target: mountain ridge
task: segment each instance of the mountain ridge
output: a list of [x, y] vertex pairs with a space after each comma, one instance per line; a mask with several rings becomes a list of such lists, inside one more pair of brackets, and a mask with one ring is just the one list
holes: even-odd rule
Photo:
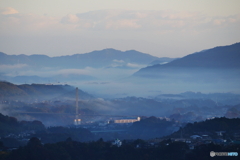
[[[29, 84], [16, 85], [12, 83], [4, 81], [0, 81], [0, 99], [3, 100], [19, 100], [23, 101], [26, 100], [34, 100], [38, 99], [39, 100], [43, 99], [44, 100], [49, 99], [47, 100], [54, 98], [54, 99], [66, 97], [72, 97], [73, 100], [75, 97], [75, 90], [73, 86], [67, 85], [55, 85], [37, 84], [33, 84], [29, 85]], [[79, 95], [80, 95], [86, 99], [86, 98], [93, 97], [93, 96], [79, 89]]]
[[160, 71], [164, 69], [202, 69], [200, 68], [209, 69], [240, 69], [240, 42], [234, 44], [226, 46], [220, 46], [194, 53], [172, 61], [166, 64], [162, 64], [162, 65], [158, 64], [140, 69], [138, 72], [134, 73], [134, 75], [139, 75], [144, 73], [145, 72], [155, 71], [154, 72]]
[[121, 63], [125, 62], [126, 63], [130, 63], [147, 64], [159, 58], [152, 55], [133, 50], [122, 51], [113, 49], [111, 48], [107, 48], [109, 49], [106, 49], [94, 51], [87, 53], [81, 54], [77, 54], [62, 56], [50, 57], [46, 55], [23, 55], [25, 54], [17, 55], [7, 55], [6, 53], [0, 52], [0, 63], [3, 64], [13, 65], [14, 64], [24, 64], [38, 66], [42, 66], [43, 63], [45, 67], [46, 66], [61, 66], [65, 68], [77, 67], [78, 68], [83, 68], [88, 66], [93, 67], [103, 67], [107, 64], [110, 64], [114, 62], [117, 63]]

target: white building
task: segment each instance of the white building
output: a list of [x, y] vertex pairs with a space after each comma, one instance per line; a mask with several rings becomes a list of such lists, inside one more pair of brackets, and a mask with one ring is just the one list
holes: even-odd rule
[[136, 117], [138, 118], [126, 118], [115, 120], [114, 119], [114, 123], [133, 123], [139, 121], [140, 121], [140, 117]]

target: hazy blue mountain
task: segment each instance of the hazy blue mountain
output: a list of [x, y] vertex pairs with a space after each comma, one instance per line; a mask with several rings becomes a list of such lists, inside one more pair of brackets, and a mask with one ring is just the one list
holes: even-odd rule
[[36, 76], [22, 76], [10, 77], [6, 77], [7, 79], [5, 80], [11, 81], [13, 83], [25, 84], [38, 83], [48, 83], [51, 79], [52, 81], [52, 79], [40, 77], [35, 75]]
[[[72, 90], [61, 95], [56, 97], [53, 99], [51, 100], [61, 100], [59, 101], [67, 100], [71, 100], [75, 101], [76, 97], [76, 90], [74, 90], [76, 89]], [[87, 94], [89, 93], [83, 91], [79, 89], [78, 92], [79, 101], [81, 99], [87, 100], [92, 99], [94, 99], [94, 96], [90, 94]]]
[[0, 80], [4, 81], [2, 80], [8, 81], [12, 83], [19, 84], [30, 84], [34, 83], [49, 84], [47, 83], [56, 84], [65, 84], [70, 81], [72, 80], [85, 81], [92, 80], [96, 80], [98, 79], [92, 76], [86, 75], [81, 75], [71, 74], [69, 75], [60, 75], [49, 77], [40, 77], [35, 75], [33, 76], [17, 76], [13, 77], [5, 76], [0, 76]]
[[0, 65], [2, 66], [0, 74], [0, 80], [4, 80], [9, 81], [13, 83], [19, 84], [28, 83], [28, 84], [35, 83], [62, 83], [66, 83], [70, 84], [75, 82], [99, 80], [103, 80], [116, 79], [129, 76], [130, 75], [137, 70], [148, 65], [150, 63], [159, 58], [150, 55], [133, 50], [125, 51], [125, 52], [113, 49], [103, 49], [105, 50], [94, 51], [89, 53], [81, 54], [77, 54], [66, 56], [51, 57], [44, 55], [8, 55], [4, 53], [0, 52]]
[[31, 56], [23, 55], [8, 55], [4, 53], [0, 52], [0, 64], [6, 64], [10, 65], [19, 64], [26, 64], [30, 66], [37, 67], [50, 67], [71, 68], [77, 68], [94, 67], [92, 68], [107, 67], [113, 65], [122, 65], [130, 63], [137, 64], [144, 64], [146, 65], [155, 60], [159, 57], [155, 57], [148, 54], [143, 53], [133, 50], [131, 50], [123, 52], [118, 50], [112, 49], [104, 49], [104, 50], [89, 52], [91, 53], [80, 54], [76, 54], [69, 56], [49, 57], [45, 55], [29, 55]]
[[[75, 99], [75, 88], [71, 86], [67, 85], [52, 85], [38, 84], [34, 84], [28, 85], [30, 84], [17, 85], [7, 82], [1, 82], [0, 80], [0, 99], [3, 100], [22, 100], [20, 101], [29, 100], [48, 100], [53, 98], [60, 97], [62, 98], [67, 97], [67, 98], [72, 97], [72, 99]], [[94, 97], [79, 89], [79, 95], [85, 98]]]
[[[188, 72], [189, 74], [198, 72], [199, 73], [205, 70], [204, 72], [208, 70], [209, 71], [213, 70], [216, 71], [223, 71], [227, 69], [235, 70], [236, 71], [240, 71], [240, 43], [238, 43], [231, 45], [227, 46], [223, 46], [217, 47], [199, 52], [194, 53], [186, 56], [185, 57], [174, 60], [166, 64], [160, 65], [155, 65], [144, 68], [135, 73], [134, 76], [153, 77], [159, 76], [158, 75], [158, 74], [167, 73], [181, 73], [178, 71], [184, 72]], [[235, 75], [238, 76], [240, 75]]]
[[0, 52], [0, 64], [13, 64], [11, 65], [16, 64], [18, 64], [22, 62], [24, 62], [26, 65], [26, 63], [30, 63], [31, 61], [32, 60], [28, 59], [28, 56], [24, 55], [8, 55], [2, 52]]

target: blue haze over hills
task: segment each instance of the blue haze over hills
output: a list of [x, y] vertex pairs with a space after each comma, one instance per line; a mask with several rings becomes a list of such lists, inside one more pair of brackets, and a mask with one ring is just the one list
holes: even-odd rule
[[[34, 67], [49, 67], [70, 68], [83, 68], [88, 67], [99, 68], [104, 67], [111, 66], [113, 62], [123, 63], [124, 64], [128, 63], [139, 64], [147, 64], [155, 60], [158, 60], [158, 57], [155, 57], [148, 54], [143, 53], [133, 50], [131, 50], [123, 52], [118, 50], [112, 49], [103, 49], [105, 50], [98, 51], [94, 51], [89, 53], [81, 54], [76, 54], [69, 56], [49, 57], [45, 55], [29, 55], [31, 56], [23, 55], [8, 55], [1, 52], [0, 53], [0, 63], [3, 64], [13, 65], [16, 64], [25, 64], [30, 65]], [[171, 61], [171, 58], [165, 60], [168, 62]]]
[[190, 91], [215, 92], [240, 92], [240, 88], [239, 84], [240, 80], [240, 42], [232, 45], [226, 46], [217, 47], [210, 49], [205, 50], [188, 55], [182, 58], [177, 59], [170, 62], [166, 64], [159, 64], [143, 68], [132, 75], [131, 80], [135, 80], [142, 84], [148, 81], [149, 82], [161, 85], [160, 89], [167, 91], [167, 90], [184, 91]]
[[158, 64], [159, 65], [150, 66], [140, 70], [139, 72], [148, 71], [152, 69], [161, 68], [169, 68], [173, 67], [190, 68], [194, 67], [195, 68], [204, 68], [208, 69], [212, 68], [221, 69], [239, 69], [240, 67], [240, 62], [239, 64], [240, 56], [240, 42], [229, 46], [225, 46], [217, 47], [199, 52], [194, 53], [186, 56], [182, 58], [177, 59], [167, 64], [162, 65]]
[[66, 83], [80, 88], [95, 95], [99, 95], [109, 97], [138, 96], [145, 96], [143, 97], [153, 96], [160, 93], [179, 93], [187, 91], [198, 91], [206, 93], [223, 92], [228, 92], [239, 93], [240, 83], [240, 42], [232, 45], [213, 48], [194, 53], [178, 59], [165, 57], [160, 58], [136, 51], [132, 50], [123, 52], [115, 49], [106, 49], [83, 54], [77, 54], [69, 56], [51, 57], [43, 55], [8, 55], [4, 53], [0, 53], [0, 63], [1, 67], [0, 74], [0, 79], [9, 81], [17, 84], [28, 83]]
[[123, 52], [118, 50], [112, 49], [104, 49], [104, 50], [89, 52], [91, 53], [80, 54], [76, 54], [68, 56], [49, 57], [45, 55], [8, 55], [4, 53], [0, 52], [0, 63], [1, 67], [0, 72], [0, 80], [5, 80], [13, 83], [20, 84], [42, 83], [65, 84], [71, 84], [76, 86], [81, 82], [89, 84], [104, 84], [109, 83], [109, 81], [121, 79], [129, 76], [141, 68], [149, 65], [160, 63], [167, 63], [175, 59], [173, 58], [160, 58], [152, 56], [148, 54], [143, 53], [133, 50]]
[[[27, 55], [12, 56], [0, 53], [1, 69], [1, 80], [7, 80], [14, 83], [53, 83], [58, 85], [27, 84], [21, 85], [16, 85], [9, 83], [1, 82], [0, 89], [0, 99], [27, 101], [32, 102], [36, 102], [31, 106], [21, 102], [15, 102], [12, 104], [3, 104], [0, 108], [2, 113], [11, 114], [21, 119], [21, 114], [16, 114], [22, 104], [21, 112], [28, 112], [30, 109], [36, 112], [63, 113], [74, 113], [75, 97], [75, 87], [79, 87], [79, 104], [81, 105], [82, 113], [95, 114], [125, 115], [162, 116], [167, 116], [171, 118], [187, 121], [192, 120], [203, 120], [213, 116], [220, 117], [218, 116], [238, 117], [240, 114], [239, 108], [240, 78], [240, 67], [239, 63], [240, 47], [240, 42], [229, 46], [217, 47], [192, 54], [179, 59], [160, 58], [134, 51], [129, 51], [123, 52], [112, 49], [108, 49], [79, 55], [56, 57], [50, 57], [42, 55], [25, 56]], [[72, 118], [67, 122], [63, 122], [63, 119], [51, 120], [47, 117], [36, 115], [37, 116], [29, 115], [24, 118], [39, 118], [46, 124], [72, 123]], [[89, 57], [84, 60], [90, 64], [85, 66], [83, 57]], [[60, 85], [65, 80], [69, 85]], [[82, 57], [77, 60], [77, 56]], [[48, 100], [43, 103], [42, 100]], [[14, 105], [9, 108], [8, 105]]]

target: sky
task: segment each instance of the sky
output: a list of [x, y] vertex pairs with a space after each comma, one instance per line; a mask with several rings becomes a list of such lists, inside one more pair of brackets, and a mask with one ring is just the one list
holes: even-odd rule
[[150, 0], [50, 0], [0, 0], [0, 51], [10, 55], [27, 54], [25, 55], [40, 54], [51, 56], [71, 55], [78, 53], [84, 53], [107, 48], [112, 48], [124, 51], [132, 49], [159, 57], [182, 57], [189, 54], [217, 46], [229, 45], [240, 41], [240, 1], [238, 0]]

